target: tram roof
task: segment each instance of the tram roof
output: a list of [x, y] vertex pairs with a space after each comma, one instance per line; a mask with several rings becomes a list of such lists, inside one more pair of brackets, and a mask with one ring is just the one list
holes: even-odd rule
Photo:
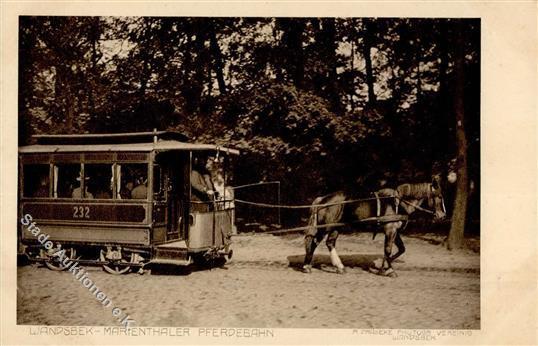
[[33, 137], [37, 140], [38, 144], [25, 146], [19, 148], [19, 153], [43, 153], [66, 152], [106, 152], [129, 151], [147, 152], [156, 151], [221, 151], [236, 155], [240, 154], [238, 150], [213, 144], [193, 143], [189, 143], [185, 142], [186, 136], [176, 132], [159, 131], [155, 132], [124, 133], [110, 134], [57, 135], [37, 135]]
[[188, 142], [188, 137], [180, 132], [172, 131], [155, 131], [148, 132], [109, 133], [81, 134], [67, 134], [45, 135], [34, 135], [33, 137], [37, 142], [37, 144], [113, 144], [136, 143], [150, 143], [159, 140], [174, 140], [182, 142]]

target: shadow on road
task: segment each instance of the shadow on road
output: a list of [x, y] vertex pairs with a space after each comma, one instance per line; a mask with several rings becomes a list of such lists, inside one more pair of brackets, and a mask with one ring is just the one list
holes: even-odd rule
[[[340, 255], [342, 262], [346, 267], [353, 268], [357, 267], [367, 271], [372, 265], [375, 260], [384, 258], [380, 255], [370, 254], [353, 254], [349, 255]], [[312, 266], [319, 269], [323, 269], [324, 266], [332, 266], [331, 261], [329, 255], [315, 255], [312, 262]], [[287, 257], [289, 264], [289, 266], [295, 269], [299, 269], [303, 267], [304, 255], [293, 255]]]

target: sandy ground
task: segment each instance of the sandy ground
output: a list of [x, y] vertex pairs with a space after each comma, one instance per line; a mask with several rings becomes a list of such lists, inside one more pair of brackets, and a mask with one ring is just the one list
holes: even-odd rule
[[444, 249], [433, 235], [427, 240], [404, 236], [407, 252], [393, 265], [399, 276], [395, 278], [381, 277], [368, 272], [363, 269], [382, 252], [383, 236], [379, 234], [373, 242], [369, 233], [340, 235], [336, 246], [348, 271], [342, 275], [336, 274], [331, 267], [327, 249], [324, 245], [317, 248], [315, 260], [316, 267], [311, 274], [303, 274], [298, 269], [303, 257], [303, 242], [301, 236], [241, 235], [234, 238], [234, 258], [225, 267], [208, 270], [195, 270], [186, 275], [165, 272], [116, 276], [105, 273], [99, 268], [88, 268], [88, 275], [99, 288], [113, 302], [111, 307], [104, 308], [87, 289], [68, 272], [56, 272], [34, 265], [18, 267], [17, 319], [19, 324], [67, 325], [121, 325], [111, 313], [112, 307], [117, 307], [136, 321], [137, 326], [196, 326], [302, 328], [417, 328], [440, 329], [480, 329], [480, 260], [477, 251], [465, 250], [450, 252]]

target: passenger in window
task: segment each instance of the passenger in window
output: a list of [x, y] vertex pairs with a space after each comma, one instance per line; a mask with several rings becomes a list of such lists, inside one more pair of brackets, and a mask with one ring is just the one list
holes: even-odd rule
[[137, 179], [137, 185], [131, 192], [131, 198], [134, 199], [146, 199], [147, 195], [147, 189], [146, 185], [148, 180], [141, 177]]
[[95, 188], [91, 190], [94, 191], [95, 197], [97, 199], [111, 199], [112, 197], [113, 186], [113, 182], [111, 178], [104, 176], [100, 176], [95, 182]]
[[40, 180], [40, 184], [34, 194], [34, 197], [49, 197], [49, 177], [47, 176], [42, 176]]
[[[90, 179], [87, 175], [85, 178], [85, 196], [82, 196], [82, 190], [81, 186], [75, 188], [72, 192], [72, 198], [73, 198], [82, 199], [80, 198], [92, 199], [94, 198], [93, 194], [88, 191], [87, 183]], [[81, 176], [79, 175], [76, 179], [79, 183], [81, 185]]]
[[132, 181], [128, 181], [122, 188], [120, 191], [121, 200], [122, 199], [131, 199], [131, 194], [134, 187], [134, 182]]
[[101, 189], [96, 192], [95, 198], [100, 199], [111, 199], [112, 197], [112, 192], [107, 190]]

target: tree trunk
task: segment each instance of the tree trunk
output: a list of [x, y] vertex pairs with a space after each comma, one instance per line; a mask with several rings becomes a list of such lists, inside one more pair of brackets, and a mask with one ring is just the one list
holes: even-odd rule
[[417, 73], [416, 92], [416, 103], [419, 104], [420, 104], [422, 96], [422, 84], [420, 66], [420, 53], [418, 53], [416, 59], [417, 57], [417, 65], [416, 69], [417, 69], [416, 75]]
[[87, 82], [88, 86], [87, 90], [88, 96], [88, 103], [89, 113], [91, 117], [95, 117], [96, 113], [96, 108], [95, 101], [94, 90], [96, 90], [97, 82], [99, 78], [97, 70], [97, 63], [99, 59], [98, 48], [100, 32], [100, 21], [99, 17], [93, 17], [92, 28], [89, 38], [91, 43], [91, 76], [88, 77]]
[[214, 68], [216, 75], [218, 83], [220, 94], [226, 94], [226, 87], [224, 79], [223, 70], [223, 62], [222, 53], [220, 48], [218, 44], [218, 41], [216, 36], [214, 24], [212, 22], [209, 28], [208, 33], [210, 41], [210, 46], [214, 61]]
[[302, 88], [303, 84], [304, 76], [304, 54], [302, 44], [302, 38], [304, 27], [304, 23], [301, 21], [297, 21], [294, 26], [292, 32], [292, 43], [289, 55], [293, 56], [295, 72], [294, 70], [294, 81], [297, 88]]
[[285, 53], [285, 57], [286, 69], [294, 84], [298, 88], [302, 88], [304, 76], [304, 54], [302, 44], [302, 37], [305, 25], [302, 19], [283, 18], [278, 20], [283, 31], [282, 42]]
[[65, 120], [65, 125], [64, 132], [70, 134], [74, 133], [74, 105], [75, 99], [72, 90], [71, 85], [74, 78], [70, 78], [69, 74], [71, 72], [69, 67], [64, 65], [58, 65], [56, 68], [56, 73], [54, 85], [55, 91], [55, 101], [59, 108], [59, 116], [63, 116]]
[[[449, 55], [448, 51], [449, 47], [448, 36], [448, 24], [447, 19], [441, 19], [439, 23], [439, 54], [440, 58], [439, 69], [439, 87], [438, 91], [439, 99], [439, 135], [436, 136], [436, 151], [441, 152], [441, 148], [445, 148], [447, 144], [451, 142], [450, 132], [451, 124], [449, 121], [449, 113], [450, 105], [448, 87], [448, 74], [447, 74], [449, 62]], [[438, 158], [442, 161], [447, 161], [446, 157]]]
[[458, 177], [456, 189], [456, 196], [454, 206], [454, 211], [452, 216], [451, 227], [448, 238], [447, 246], [449, 250], [460, 248], [463, 246], [463, 241], [466, 218], [468, 190], [467, 161], [467, 142], [464, 123], [464, 55], [462, 24], [460, 21], [457, 25], [457, 29], [455, 37], [456, 42], [455, 71], [455, 87], [454, 108], [456, 120], [456, 139], [458, 150], [457, 160], [458, 164], [457, 175]]
[[283, 83], [285, 79], [286, 65], [286, 58], [283, 53], [285, 48], [283, 43], [280, 37], [280, 31], [283, 31], [282, 27], [284, 23], [282, 23], [284, 19], [280, 18], [276, 18], [274, 22], [272, 33], [273, 33], [273, 39], [277, 42], [279, 42], [278, 46], [277, 53], [274, 58], [273, 65], [275, 76], [276, 81], [279, 83]]
[[373, 104], [376, 102], [376, 98], [374, 90], [374, 81], [372, 65], [371, 53], [371, 49], [372, 39], [371, 40], [372, 32], [371, 34], [372, 27], [369, 20], [365, 18], [364, 22], [364, 26], [363, 43], [362, 47], [366, 65], [366, 77], [368, 88], [368, 104]]
[[327, 86], [327, 97], [330, 101], [332, 109], [336, 114], [340, 113], [341, 106], [340, 103], [340, 97], [338, 92], [337, 73], [337, 60], [336, 51], [337, 47], [336, 34], [336, 24], [334, 18], [324, 18], [322, 21], [323, 28], [322, 33], [325, 50], [326, 63], [328, 70], [326, 88]]
[[422, 78], [420, 65], [422, 57], [423, 59], [422, 43], [419, 38], [423, 34], [420, 30], [417, 32], [415, 32], [416, 37], [414, 38], [415, 52], [416, 72], [416, 104], [420, 106], [422, 99]]
[[202, 104], [203, 100], [203, 86], [206, 73], [210, 75], [210, 70], [206, 71], [207, 63], [207, 57], [205, 49], [205, 43], [206, 39], [204, 30], [202, 26], [198, 25], [198, 30], [194, 41], [195, 53], [195, 63], [194, 67], [195, 73], [194, 77], [191, 82], [193, 86], [193, 96], [195, 97], [197, 105], [197, 109], [200, 114], [205, 113], [204, 108]]
[[[146, 49], [142, 49], [140, 54], [141, 64], [142, 64], [139, 78], [140, 88], [138, 92], [139, 94], [139, 101], [138, 99], [139, 104], [143, 104], [145, 100], [146, 94], [147, 85], [150, 77], [150, 64], [149, 60], [150, 58], [148, 53]], [[146, 24], [144, 35], [146, 38], [143, 40], [149, 39], [149, 25]]]
[[35, 93], [32, 78], [36, 74], [34, 65], [35, 59], [35, 52], [37, 45], [37, 31], [34, 17], [27, 17], [21, 16], [19, 19], [19, 53], [18, 74], [18, 83], [19, 91], [18, 95], [19, 133], [18, 137], [19, 145], [26, 145], [31, 137], [33, 133], [31, 126], [32, 121], [29, 110], [32, 106], [30, 101]]
[[183, 78], [180, 85], [181, 90], [181, 94], [185, 102], [185, 111], [189, 114], [195, 113], [197, 105], [194, 100], [195, 99], [192, 95], [192, 87], [191, 82], [193, 66], [193, 55], [192, 57], [193, 46], [190, 32], [188, 32], [186, 36], [186, 42], [183, 48], [184, 53], [183, 62], [181, 67]]
[[351, 86], [349, 92], [350, 99], [351, 113], [354, 113], [355, 109], [354, 97], [355, 93], [355, 76], [354, 72], [355, 66], [354, 67], [355, 49], [355, 45], [353, 40], [351, 40], [351, 77], [352, 75]]

